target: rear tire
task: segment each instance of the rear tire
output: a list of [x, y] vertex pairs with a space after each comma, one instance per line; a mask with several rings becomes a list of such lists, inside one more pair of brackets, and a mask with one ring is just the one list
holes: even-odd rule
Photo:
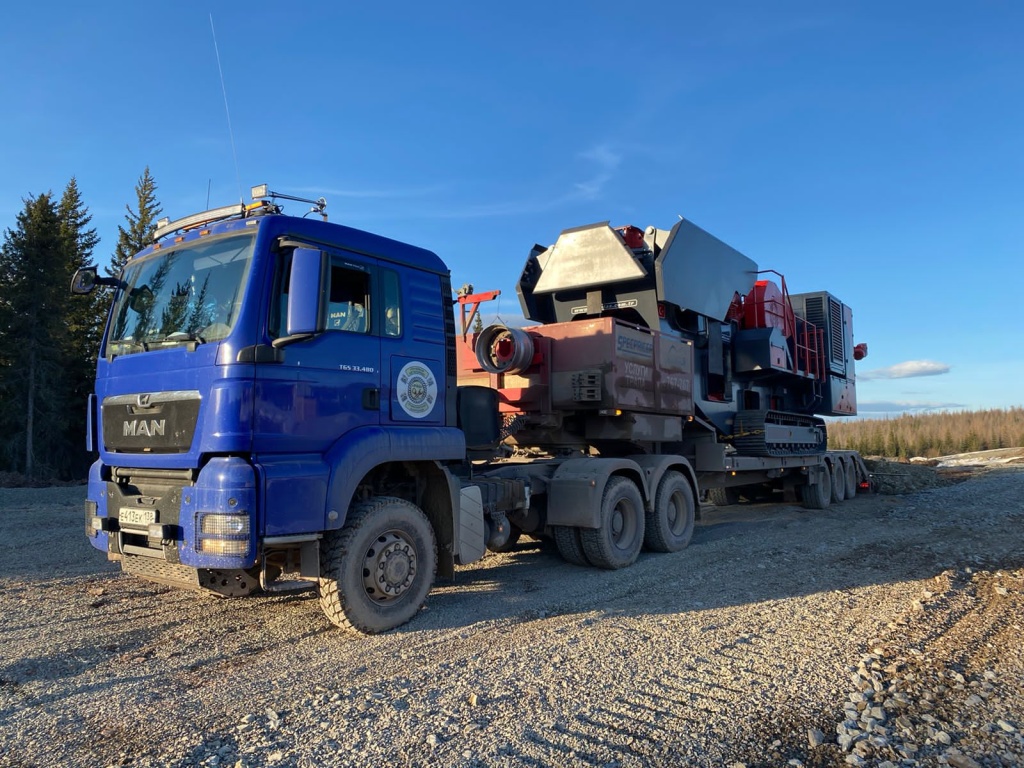
[[431, 525], [421, 510], [410, 502], [393, 497], [379, 497], [353, 506], [343, 527], [325, 534], [321, 548], [319, 595], [321, 607], [331, 622], [344, 629], [369, 634], [384, 632], [408, 622], [421, 608], [433, 584], [437, 564], [436, 543]]
[[851, 499], [855, 498], [858, 489], [857, 472], [855, 461], [851, 460], [845, 463], [846, 499]]
[[605, 487], [601, 503], [600, 518], [600, 527], [596, 529], [581, 529], [580, 536], [586, 557], [594, 566], [612, 570], [624, 568], [632, 564], [637, 558], [644, 540], [645, 507], [639, 489], [631, 480], [620, 476], [612, 476]]
[[818, 483], [813, 485], [805, 484], [801, 488], [802, 503], [805, 508], [819, 510], [827, 508], [832, 500], [831, 473], [827, 467], [822, 467], [818, 474]]
[[740, 494], [736, 488], [726, 487], [721, 488], [709, 488], [707, 491], [707, 497], [708, 501], [716, 506], [731, 506], [739, 503], [740, 499]]
[[834, 503], [841, 503], [846, 497], [846, 484], [844, 466], [841, 460], [837, 460], [832, 464], [831, 491], [831, 498]]
[[553, 526], [553, 537], [560, 555], [565, 561], [577, 566], [590, 566], [584, 551], [580, 536], [580, 529], [567, 526]]
[[695, 502], [692, 488], [684, 475], [676, 471], [670, 471], [665, 473], [658, 487], [653, 508], [646, 513], [644, 542], [648, 550], [658, 552], [676, 552], [685, 548], [692, 538], [695, 522]]

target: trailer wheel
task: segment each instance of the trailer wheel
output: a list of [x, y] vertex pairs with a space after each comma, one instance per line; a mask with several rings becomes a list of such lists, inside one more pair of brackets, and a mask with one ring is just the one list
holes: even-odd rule
[[708, 501], [716, 506], [731, 506], [739, 503], [740, 499], [740, 495], [737, 488], [727, 487], [721, 488], [711, 488], [707, 489], [707, 497]]
[[625, 477], [613, 476], [608, 481], [602, 498], [600, 514], [600, 527], [596, 529], [581, 529], [580, 535], [584, 551], [591, 564], [597, 567], [614, 570], [630, 566], [637, 558], [644, 540], [645, 515], [643, 499], [635, 483]]
[[580, 535], [580, 529], [567, 526], [553, 526], [553, 537], [560, 556], [571, 564], [581, 566], [590, 566], [584, 551]]
[[437, 561], [435, 537], [429, 522], [421, 510], [410, 502], [393, 497], [379, 497], [370, 501], [354, 505], [344, 526], [325, 535], [321, 547], [319, 597], [322, 610], [333, 623], [344, 629], [370, 634], [380, 633], [404, 624], [414, 616], [423, 604], [434, 580]]
[[846, 497], [846, 484], [844, 466], [842, 460], [837, 460], [833, 462], [831, 470], [832, 475], [831, 480], [831, 498], [833, 503], [841, 503]]
[[857, 475], [857, 468], [855, 462], [851, 460], [845, 463], [846, 499], [853, 499], [856, 495], [858, 486]]
[[818, 510], [827, 508], [832, 500], [832, 475], [827, 467], [822, 467], [819, 473], [818, 484], [805, 484], [800, 487], [802, 503], [805, 508]]
[[657, 490], [654, 507], [646, 513], [644, 542], [648, 550], [659, 552], [675, 552], [684, 549], [689, 543], [693, 534], [695, 522], [695, 503], [692, 488], [683, 474], [675, 471], [665, 472]]

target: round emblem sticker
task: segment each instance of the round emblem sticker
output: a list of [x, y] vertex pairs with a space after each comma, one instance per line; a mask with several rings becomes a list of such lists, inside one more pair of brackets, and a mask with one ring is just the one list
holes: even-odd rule
[[413, 361], [404, 365], [399, 373], [396, 390], [399, 402], [403, 410], [410, 416], [414, 418], [424, 418], [432, 411], [437, 397], [437, 386], [435, 377], [425, 364]]

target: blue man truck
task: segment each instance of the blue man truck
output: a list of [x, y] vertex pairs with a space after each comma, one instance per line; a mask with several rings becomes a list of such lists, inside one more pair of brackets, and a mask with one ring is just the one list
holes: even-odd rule
[[538, 324], [520, 329], [494, 325], [477, 334], [456, 326], [453, 304], [476, 311], [480, 297], [465, 289], [454, 298], [447, 265], [433, 252], [327, 221], [322, 200], [310, 201], [323, 220], [284, 215], [278, 194], [254, 187], [254, 200], [159, 223], [152, 244], [129, 260], [117, 277], [99, 277], [94, 267], [78, 271], [70, 289], [79, 295], [107, 285], [113, 297], [88, 406], [89, 448], [99, 451], [88, 482], [84, 527], [91, 544], [136, 577], [225, 595], [316, 587], [325, 614], [339, 627], [370, 634], [410, 621], [425, 601], [436, 577], [511, 546], [523, 533], [552, 540], [570, 563], [614, 569], [630, 566], [642, 550], [676, 552], [689, 544], [702, 497], [722, 503], [773, 492], [818, 509], [870, 486], [866, 469], [856, 453], [826, 451], [824, 415], [855, 414], [853, 359], [864, 351], [853, 345], [850, 309], [825, 292], [795, 296], [760, 277], [755, 263], [684, 219], [669, 231], [597, 225], [564, 231], [552, 248], [533, 248], [517, 288], [525, 316]]

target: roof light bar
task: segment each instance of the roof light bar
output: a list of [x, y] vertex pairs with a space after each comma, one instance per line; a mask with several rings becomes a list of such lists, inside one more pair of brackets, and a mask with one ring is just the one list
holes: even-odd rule
[[217, 208], [187, 216], [169, 223], [163, 223], [162, 226], [158, 225], [154, 233], [154, 240], [159, 240], [172, 232], [209, 222], [236, 216], [241, 217], [245, 212], [245, 206], [241, 203]]

